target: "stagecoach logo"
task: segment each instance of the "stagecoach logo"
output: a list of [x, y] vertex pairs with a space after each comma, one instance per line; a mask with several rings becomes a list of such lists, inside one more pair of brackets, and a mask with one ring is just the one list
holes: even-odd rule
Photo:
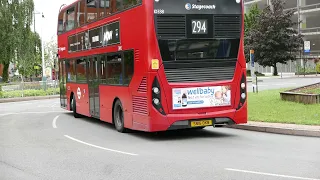
[[189, 10], [193, 9], [202, 10], [202, 9], [207, 10], [212, 10], [216, 8], [216, 6], [214, 5], [202, 5], [192, 4], [192, 5], [189, 3], [188, 2], [185, 6], [186, 9]]
[[186, 9], [189, 10], [191, 9], [191, 4], [189, 3], [188, 2], [185, 6]]

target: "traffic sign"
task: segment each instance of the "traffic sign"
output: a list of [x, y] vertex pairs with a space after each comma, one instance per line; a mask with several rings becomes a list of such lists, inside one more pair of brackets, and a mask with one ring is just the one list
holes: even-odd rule
[[310, 51], [310, 41], [304, 41], [304, 52], [309, 53]]

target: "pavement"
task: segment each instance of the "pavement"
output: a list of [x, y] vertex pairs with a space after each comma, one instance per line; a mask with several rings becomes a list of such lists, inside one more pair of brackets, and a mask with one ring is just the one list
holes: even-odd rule
[[[313, 75], [314, 76], [310, 75], [305, 77], [301, 76], [300, 77], [294, 76], [283, 76], [282, 78], [280, 77], [259, 77], [259, 79], [263, 80], [261, 83], [259, 80], [258, 85], [258, 91], [269, 90], [274, 89], [289, 88], [293, 88], [303, 86], [320, 82], [320, 75], [317, 76]], [[251, 92], [253, 91], [251, 87], [252, 87], [252, 83], [251, 82], [247, 82], [248, 87], [248, 91]]]
[[38, 100], [51, 99], [55, 99], [60, 97], [60, 95], [53, 95], [51, 96], [40, 96], [24, 97], [10, 98], [6, 98], [0, 99], [0, 103], [16, 102], [28, 101], [33, 100]]
[[123, 134], [116, 131], [113, 125], [92, 118], [81, 118], [75, 119], [70, 112], [63, 110], [59, 107], [59, 99], [48, 99], [23, 102], [0, 103], [0, 179], [22, 179], [26, 180], [49, 179], [110, 179], [169, 180], [200, 180], [204, 179], [243, 180], [281, 180], [285, 179], [304, 180], [320, 180], [320, 139], [315, 137], [294, 136], [241, 130], [230, 128], [218, 128], [208, 127], [202, 130], [173, 131], [154, 134], [156, 133], [131, 132]]
[[248, 123], [244, 124], [228, 126], [228, 127], [238, 129], [254, 131], [272, 133], [283, 134], [290, 135], [305, 136], [316, 137], [320, 137], [320, 126], [303, 125], [291, 124], [273, 123], [261, 122], [257, 122], [249, 121]]

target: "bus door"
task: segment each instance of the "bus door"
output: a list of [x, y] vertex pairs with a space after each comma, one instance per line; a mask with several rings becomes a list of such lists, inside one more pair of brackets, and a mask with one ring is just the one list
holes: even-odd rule
[[98, 118], [100, 117], [100, 107], [99, 88], [99, 83], [100, 85], [99, 76], [99, 60], [97, 56], [93, 56], [95, 57], [89, 57], [88, 62], [87, 60], [88, 74], [88, 78], [89, 96], [89, 102], [90, 112], [91, 116]]
[[60, 105], [62, 108], [66, 108], [67, 107], [67, 103], [66, 88], [66, 67], [65, 60], [60, 60], [59, 67], [59, 73], [60, 73], [59, 77], [60, 89]]

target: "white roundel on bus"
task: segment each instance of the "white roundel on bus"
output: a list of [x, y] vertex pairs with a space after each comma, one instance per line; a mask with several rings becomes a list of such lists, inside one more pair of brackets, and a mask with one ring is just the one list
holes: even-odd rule
[[79, 100], [81, 99], [81, 91], [79, 87], [78, 87], [77, 91], [77, 95]]

